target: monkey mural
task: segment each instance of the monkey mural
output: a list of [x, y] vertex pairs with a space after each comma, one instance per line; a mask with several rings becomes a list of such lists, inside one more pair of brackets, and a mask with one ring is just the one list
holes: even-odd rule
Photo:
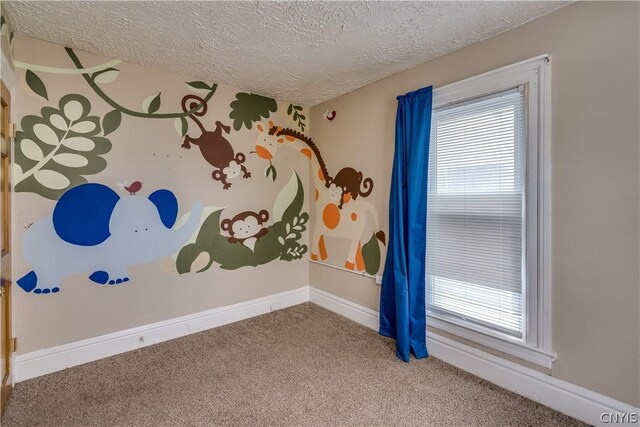
[[246, 159], [245, 155], [241, 152], [235, 153], [233, 148], [229, 141], [223, 136], [223, 131], [228, 134], [230, 131], [230, 127], [223, 124], [219, 121], [216, 121], [216, 127], [214, 131], [207, 131], [197, 117], [201, 117], [205, 115], [207, 111], [207, 104], [203, 99], [195, 95], [187, 95], [182, 100], [182, 108], [184, 112], [194, 109], [201, 103], [203, 107], [189, 116], [196, 124], [202, 133], [197, 139], [186, 134], [182, 147], [186, 149], [190, 149], [192, 144], [198, 146], [204, 159], [215, 168], [212, 174], [213, 179], [222, 183], [225, 190], [232, 187], [228, 180], [235, 178], [242, 173], [243, 178], [248, 178], [252, 175], [243, 164]]
[[267, 234], [268, 230], [264, 225], [269, 218], [269, 213], [264, 209], [259, 212], [247, 211], [237, 214], [232, 219], [223, 219], [220, 225], [222, 230], [228, 232], [230, 236], [227, 240], [231, 243], [240, 243], [253, 250], [258, 239]]
[[[370, 178], [363, 179], [363, 173], [350, 167], [345, 167], [340, 170], [332, 180], [330, 183], [329, 190], [331, 196], [335, 201], [339, 201], [338, 208], [342, 209], [343, 205], [351, 199], [356, 200], [358, 196], [366, 197], [370, 195], [373, 189], [373, 180]], [[340, 193], [338, 197], [336, 197], [338, 192]]]

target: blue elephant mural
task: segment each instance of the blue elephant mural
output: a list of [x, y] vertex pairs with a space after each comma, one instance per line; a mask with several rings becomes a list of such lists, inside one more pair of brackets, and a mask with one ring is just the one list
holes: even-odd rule
[[157, 190], [147, 197], [133, 195], [121, 197], [112, 189], [102, 184], [88, 183], [71, 188], [60, 197], [51, 215], [33, 224], [25, 234], [23, 242], [23, 255], [32, 270], [16, 282], [24, 291], [39, 294], [57, 293], [64, 278], [76, 274], [87, 273], [90, 280], [98, 284], [118, 285], [129, 281], [128, 267], [170, 256], [180, 250], [197, 230], [202, 214], [203, 206], [200, 202], [193, 204], [188, 221], [178, 229], [173, 229], [178, 213], [178, 203], [174, 193], [165, 189]]

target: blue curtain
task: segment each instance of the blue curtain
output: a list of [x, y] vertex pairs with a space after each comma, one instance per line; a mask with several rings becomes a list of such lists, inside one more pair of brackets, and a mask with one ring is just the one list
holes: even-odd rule
[[412, 352], [416, 358], [427, 357], [426, 338], [425, 278], [426, 232], [427, 175], [432, 111], [432, 86], [397, 97], [398, 103], [396, 122], [395, 151], [390, 196], [389, 225], [389, 240], [381, 290], [380, 313], [380, 334], [396, 339], [396, 356], [407, 363]]

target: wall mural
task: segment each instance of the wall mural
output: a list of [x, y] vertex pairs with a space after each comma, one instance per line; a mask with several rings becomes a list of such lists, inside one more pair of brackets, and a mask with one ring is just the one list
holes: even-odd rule
[[183, 145], [180, 145], [186, 149], [190, 149], [192, 144], [198, 146], [204, 159], [215, 168], [212, 174], [213, 179], [222, 183], [225, 190], [229, 189], [232, 184], [227, 181], [242, 175], [245, 179], [251, 177], [251, 174], [243, 164], [246, 159], [244, 153], [239, 152], [235, 153], [231, 143], [223, 136], [223, 132], [229, 135], [230, 127], [223, 124], [219, 121], [215, 121], [216, 127], [214, 131], [207, 131], [197, 117], [204, 116], [207, 112], [207, 105], [206, 101], [195, 95], [186, 95], [182, 101], [182, 108], [185, 112], [190, 110], [199, 109], [189, 116], [199, 128], [201, 134], [197, 139], [185, 134]]
[[[304, 188], [298, 174], [294, 171], [289, 181], [280, 192], [274, 203], [271, 215], [266, 209], [258, 212], [246, 211], [231, 216], [227, 216], [220, 222], [224, 210], [217, 210], [210, 214], [203, 224], [194, 242], [188, 244], [179, 252], [176, 262], [177, 271], [182, 274], [192, 271], [194, 262], [203, 254], [207, 255], [208, 263], [197, 271], [198, 273], [209, 269], [215, 261], [222, 268], [231, 270], [246, 266], [257, 266], [276, 260], [291, 261], [302, 258], [309, 248], [305, 245], [298, 243], [306, 229], [310, 214], [302, 211], [304, 200]], [[271, 225], [265, 226], [269, 219], [274, 220]]]
[[33, 224], [23, 236], [23, 255], [32, 270], [16, 282], [24, 291], [39, 294], [57, 293], [63, 280], [72, 274], [87, 273], [90, 280], [101, 285], [107, 284], [114, 285], [129, 282], [127, 267], [167, 257], [179, 250], [195, 232], [200, 220], [203, 207], [201, 203], [193, 203], [188, 222], [179, 228], [174, 228], [178, 210], [178, 203], [174, 193], [165, 189], [156, 190], [147, 197], [132, 195], [121, 197], [109, 187], [96, 183], [84, 183], [67, 190], [56, 203], [51, 215]]
[[12, 172], [16, 192], [32, 192], [53, 200], [58, 199], [65, 191], [74, 186], [86, 182], [85, 176], [95, 174], [106, 168], [107, 162], [102, 156], [111, 150], [111, 142], [105, 136], [120, 126], [108, 115], [101, 121], [99, 117], [90, 115], [91, 106], [88, 99], [78, 94], [70, 94], [59, 99], [58, 108], [50, 107], [42, 108], [40, 116], [24, 116], [21, 121], [21, 130], [17, 132], [16, 140], [15, 161]]
[[[130, 266], [160, 260], [163, 269], [183, 274], [205, 272], [215, 265], [228, 270], [262, 265], [275, 261], [291, 261], [302, 259], [309, 249], [301, 240], [308, 226], [309, 214], [303, 211], [305, 196], [303, 181], [294, 169], [271, 206], [257, 206], [255, 210], [203, 206], [199, 201], [179, 219], [177, 197], [165, 188], [142, 196], [153, 184], [135, 180], [118, 183], [120, 195], [107, 185], [87, 180], [106, 169], [113, 141], [125, 117], [139, 120], [170, 119], [181, 141], [176, 150], [190, 150], [197, 147], [203, 160], [210, 165], [215, 189], [233, 192], [233, 179], [253, 177], [246, 163], [248, 151], [236, 147], [239, 130], [256, 128], [259, 135], [253, 155], [270, 161], [263, 172], [268, 181], [277, 182], [277, 170], [272, 161], [279, 146], [292, 148], [311, 160], [315, 181], [316, 216], [311, 259], [327, 259], [325, 236], [349, 241], [350, 247], [345, 267], [374, 274], [380, 267], [380, 242], [385, 243], [385, 234], [379, 229], [376, 210], [364, 200], [373, 191], [373, 181], [353, 168], [343, 168], [332, 178], [318, 149], [311, 139], [302, 134], [307, 125], [302, 106], [290, 104], [280, 114], [275, 99], [240, 91], [229, 104], [228, 117], [217, 116], [208, 110], [218, 86], [200, 81], [185, 83], [192, 93], [182, 96], [179, 111], [161, 112], [162, 92], [153, 93], [141, 102], [141, 110], [125, 107], [109, 95], [103, 88], [120, 77], [117, 59], [87, 69], [72, 48], [64, 49], [75, 70], [16, 62], [16, 68], [23, 68], [25, 85], [36, 95], [51, 102], [46, 82], [40, 76], [50, 73], [81, 77], [101, 102], [106, 103], [111, 109], [102, 117], [91, 114], [93, 100], [79, 94], [64, 95], [51, 106], [42, 107], [38, 115], [27, 115], [22, 118], [17, 138], [14, 172], [15, 191], [33, 193], [56, 202], [51, 214], [28, 226], [23, 238], [23, 256], [31, 270], [16, 282], [23, 290], [35, 294], [58, 294], [66, 277], [86, 273], [87, 281], [103, 285], [118, 285], [134, 280], [127, 270]], [[298, 130], [262, 124], [263, 119], [277, 118], [295, 125]], [[373, 219], [376, 231], [371, 235], [365, 235], [366, 217]], [[190, 152], [186, 157], [201, 161]], [[204, 123], [215, 123], [215, 127], [207, 128]]]
[[[373, 206], [362, 198], [369, 196], [373, 189], [373, 181], [369, 178], [363, 179], [363, 173], [349, 167], [341, 169], [334, 177], [331, 176], [316, 144], [308, 137], [296, 130], [274, 126], [273, 122], [269, 122], [269, 127], [261, 123], [256, 126], [259, 135], [256, 141], [256, 153], [264, 159], [269, 161], [269, 167], [274, 169], [273, 179], [275, 179], [275, 168], [271, 162], [277, 154], [279, 148], [292, 149], [307, 157], [311, 163], [311, 172], [314, 179], [315, 195], [315, 224], [310, 257], [314, 260], [326, 260], [328, 256], [325, 243], [325, 236], [335, 238], [348, 240], [350, 244], [348, 255], [343, 266], [350, 270], [365, 271], [370, 274], [376, 274], [380, 267], [380, 248], [378, 242], [385, 244], [385, 234], [379, 227], [377, 212]], [[375, 231], [371, 236], [365, 235], [366, 221], [367, 215], [373, 220]]]

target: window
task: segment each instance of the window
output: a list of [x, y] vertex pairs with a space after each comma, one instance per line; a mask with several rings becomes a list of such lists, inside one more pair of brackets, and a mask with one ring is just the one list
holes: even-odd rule
[[427, 266], [426, 271], [428, 324], [479, 343], [550, 368], [553, 356], [550, 352], [549, 279], [545, 262], [547, 258], [548, 204], [548, 180], [545, 168], [548, 139], [548, 60], [546, 56], [521, 63], [435, 90], [430, 144], [427, 215]]

